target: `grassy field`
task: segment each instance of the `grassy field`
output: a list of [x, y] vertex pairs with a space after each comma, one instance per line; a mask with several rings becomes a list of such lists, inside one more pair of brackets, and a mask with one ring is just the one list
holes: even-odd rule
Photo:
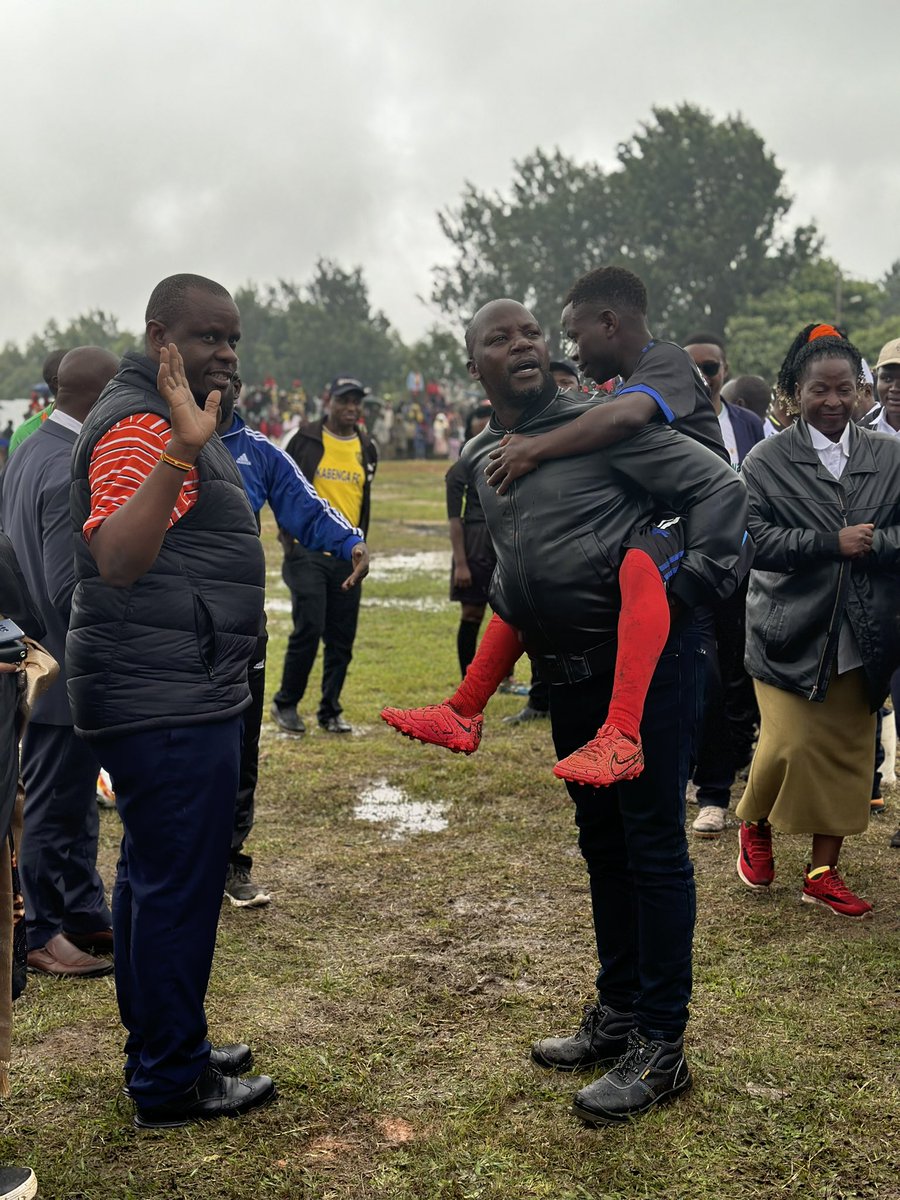
[[[849, 881], [876, 904], [876, 919], [858, 925], [798, 903], [805, 840], [777, 838], [778, 874], [770, 895], [749, 894], [735, 876], [736, 834], [693, 845], [698, 887], [695, 990], [688, 1044], [696, 1085], [685, 1100], [624, 1129], [588, 1130], [567, 1113], [578, 1080], [543, 1073], [529, 1064], [528, 1047], [537, 1036], [574, 1029], [596, 973], [587, 888], [567, 796], [550, 771], [554, 759], [545, 722], [514, 731], [499, 720], [523, 703], [513, 696], [491, 701], [482, 750], [469, 760], [404, 740], [377, 719], [381, 705], [441, 699], [454, 685], [457, 608], [448, 602], [442, 464], [384, 463], [376, 481], [370, 541], [376, 563], [365, 589], [355, 658], [343, 699], [356, 735], [342, 739], [315, 730], [316, 680], [300, 709], [314, 730], [301, 740], [284, 737], [266, 719], [253, 851], [256, 877], [272, 888], [273, 903], [256, 911], [223, 910], [208, 1006], [211, 1032], [218, 1041], [247, 1040], [280, 1089], [279, 1103], [245, 1119], [159, 1134], [137, 1133], [121, 1091], [121, 1035], [111, 980], [60, 982], [33, 976], [16, 1008], [12, 1096], [2, 1111], [0, 1160], [33, 1164], [45, 1199], [130, 1200], [294, 1197], [321, 1200], [578, 1200], [898, 1197], [898, 854], [886, 844], [900, 817], [897, 792], [888, 791], [888, 813], [846, 846], [844, 867]], [[276, 690], [289, 618], [271, 521], [264, 528], [270, 571], [270, 694]], [[116, 814], [102, 813], [102, 871], [112, 884], [118, 830]]]

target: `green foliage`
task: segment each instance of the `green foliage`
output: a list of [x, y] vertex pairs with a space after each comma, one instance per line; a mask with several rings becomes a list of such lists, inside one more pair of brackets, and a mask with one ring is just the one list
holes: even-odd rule
[[465, 364], [466, 358], [462, 331], [459, 336], [437, 326], [432, 326], [425, 335], [405, 350], [406, 371], [417, 370], [427, 378], [465, 382], [468, 378]]
[[459, 206], [439, 213], [440, 226], [454, 249], [453, 265], [436, 268], [433, 298], [447, 314], [463, 324], [482, 303], [508, 294], [532, 307], [551, 339], [555, 339], [562, 299], [577, 275], [605, 262], [627, 265], [645, 279], [650, 292], [652, 324], [662, 334], [684, 336], [694, 324], [721, 330], [744, 298], [770, 287], [819, 251], [815, 231], [808, 227], [784, 241], [775, 232], [790, 208], [781, 170], [755, 130], [737, 116], [719, 121], [693, 105], [653, 109], [653, 119], [617, 150], [617, 168], [607, 173], [597, 164], [577, 164], [557, 150], [550, 154], [540, 149], [516, 164], [508, 195], [482, 192], [467, 183]]
[[405, 353], [401, 340], [383, 313], [371, 309], [367, 287], [360, 268], [347, 271], [331, 260], [320, 259], [307, 286], [282, 280], [263, 289], [251, 283], [234, 293], [242, 317], [241, 374], [246, 381], [260, 381], [270, 374], [283, 386], [289, 386], [295, 378], [302, 380], [308, 391], [318, 391], [338, 373], [351, 374], [378, 391], [396, 382], [403, 369]]
[[120, 355], [138, 345], [138, 336], [120, 328], [116, 317], [101, 310], [92, 310], [75, 318], [63, 327], [51, 319], [41, 333], [32, 336], [23, 348], [8, 342], [0, 352], [0, 398], [27, 397], [34, 385], [42, 381], [41, 371], [44, 360], [50, 351], [64, 347], [95, 345]]
[[653, 120], [618, 150], [619, 171], [612, 178], [620, 221], [620, 257], [644, 278], [649, 290], [653, 322], [675, 338], [691, 333], [689, 326], [707, 326], [720, 333], [742, 297], [756, 293], [771, 282], [778, 271], [779, 244], [774, 233], [791, 204], [783, 188], [783, 174], [758, 133], [738, 116], [719, 121], [695, 106], [684, 104], [675, 109], [653, 108]]
[[510, 196], [482, 192], [467, 182], [459, 208], [439, 212], [439, 223], [456, 252], [453, 266], [435, 268], [434, 301], [463, 328], [480, 305], [493, 298], [509, 296], [531, 307], [551, 340], [556, 341], [563, 298], [577, 275], [609, 256], [612, 246], [608, 235], [610, 210], [609, 184], [602, 170], [594, 165], [580, 166], [557, 150], [551, 154], [539, 149], [515, 165]]
[[803, 265], [794, 271], [785, 283], [748, 299], [729, 322], [727, 330], [728, 356], [732, 374], [758, 374], [768, 381], [773, 382], [788, 347], [798, 331], [811, 322], [830, 322], [840, 325], [873, 365], [882, 344], [893, 337], [900, 336], [900, 289], [896, 285], [895, 268], [879, 283], [846, 278], [833, 260], [823, 258]]

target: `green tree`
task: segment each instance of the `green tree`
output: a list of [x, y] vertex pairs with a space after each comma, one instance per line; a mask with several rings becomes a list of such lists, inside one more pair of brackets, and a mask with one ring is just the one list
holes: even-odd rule
[[551, 154], [539, 149], [513, 167], [514, 173], [509, 195], [486, 193], [467, 182], [460, 206], [438, 213], [439, 225], [454, 249], [453, 265], [435, 268], [434, 301], [459, 327], [460, 341], [466, 324], [477, 309], [490, 299], [507, 296], [520, 300], [533, 310], [552, 342], [556, 340], [563, 297], [577, 276], [609, 256], [610, 199], [607, 178], [597, 165], [580, 166], [556, 150]]
[[844, 277], [834, 260], [822, 258], [796, 269], [787, 281], [747, 300], [729, 322], [727, 329], [728, 358], [733, 374], [757, 374], [773, 383], [788, 346], [801, 328], [812, 322], [829, 322], [839, 324], [867, 355], [871, 354], [872, 337], [864, 332], [880, 321], [885, 301], [884, 285]]
[[721, 331], [745, 298], [764, 292], [818, 253], [815, 231], [808, 228], [785, 240], [777, 233], [790, 207], [781, 170], [757, 133], [738, 116], [719, 121], [695, 106], [682, 105], [674, 109], [654, 108], [652, 119], [618, 149], [616, 169], [605, 173], [597, 164], [577, 164], [557, 150], [551, 154], [539, 149], [515, 166], [508, 194], [482, 192], [467, 183], [460, 205], [439, 213], [440, 226], [454, 249], [452, 264], [435, 268], [433, 298], [448, 315], [463, 324], [486, 299], [509, 294], [531, 306], [553, 340], [563, 297], [578, 274], [606, 262], [629, 266], [644, 278], [649, 288], [652, 327], [661, 334], [680, 337], [693, 325], [705, 325]]
[[[792, 202], [783, 188], [783, 174], [759, 134], [738, 116], [719, 121], [695, 106], [685, 104], [673, 109], [653, 108], [653, 119], [617, 151], [620, 168], [613, 177], [618, 212], [623, 215], [619, 253], [645, 279], [650, 293], [652, 324], [676, 339], [690, 332], [688, 326], [703, 325], [721, 333], [743, 298], [765, 291], [793, 263], [786, 261], [779, 272], [779, 256], [784, 248], [775, 235]], [[803, 242], [794, 242], [790, 248], [794, 256], [802, 252]]]
[[339, 372], [354, 375], [377, 390], [396, 382], [402, 370], [405, 354], [402, 343], [383, 312], [372, 310], [366, 285], [360, 267], [349, 271], [324, 258], [317, 263], [312, 278], [305, 286], [284, 280], [263, 290], [249, 283], [234, 295], [242, 316], [241, 373], [246, 382], [260, 382], [271, 374], [283, 387], [300, 378], [308, 390], [317, 391]]
[[41, 333], [33, 335], [22, 348], [11, 342], [6, 344], [0, 352], [0, 396], [7, 398], [27, 396], [34, 385], [42, 381], [42, 365], [47, 355], [53, 350], [78, 346], [95, 345], [120, 355], [139, 344], [138, 336], [121, 328], [116, 317], [101, 310], [92, 310], [75, 318], [63, 327], [53, 320], [49, 321]]

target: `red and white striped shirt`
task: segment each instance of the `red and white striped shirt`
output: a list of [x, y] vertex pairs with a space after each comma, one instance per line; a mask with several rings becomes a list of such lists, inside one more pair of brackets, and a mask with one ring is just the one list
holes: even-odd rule
[[[170, 439], [171, 427], [167, 421], [151, 413], [139, 413], [124, 419], [111, 427], [94, 448], [89, 468], [91, 507], [89, 516], [83, 527], [83, 535], [87, 541], [103, 521], [130, 499], [156, 466]], [[170, 518], [169, 529], [193, 506], [199, 491], [199, 471], [195, 466], [185, 476], [179, 496]]]

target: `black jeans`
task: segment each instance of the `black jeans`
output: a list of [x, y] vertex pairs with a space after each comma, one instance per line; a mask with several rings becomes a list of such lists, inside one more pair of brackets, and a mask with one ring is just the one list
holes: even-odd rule
[[289, 637], [280, 689], [274, 698], [276, 704], [295, 707], [303, 697], [321, 640], [324, 645], [322, 696], [318, 711], [320, 724], [342, 713], [340, 697], [350, 662], [357, 626], [361, 592], [360, 584], [345, 592], [340, 586], [352, 571], [351, 562], [322, 553], [302, 550], [284, 560], [283, 578], [291, 593], [293, 630]]
[[255, 807], [255, 791], [258, 779], [259, 741], [264, 707], [265, 671], [268, 635], [264, 633], [259, 637], [255, 654], [248, 667], [248, 682], [251, 694], [251, 704], [243, 713], [243, 727], [239, 782], [236, 800], [230, 857], [230, 864], [251, 870], [253, 857], [243, 853], [244, 844], [253, 827]]
[[697, 787], [697, 804], [728, 808], [736, 772], [747, 765], [751, 758], [755, 731], [759, 718], [752, 681], [744, 668], [746, 589], [745, 583], [733, 597], [717, 606], [713, 612], [716, 648], [708, 657], [708, 669], [702, 729], [693, 779]]
[[[601, 789], [566, 784], [575, 806], [580, 849], [588, 868], [597, 951], [600, 963], [597, 985], [601, 1001], [624, 1013], [634, 1012], [639, 1030], [647, 1036], [672, 1040], [680, 1036], [687, 1021], [692, 982], [692, 941], [695, 916], [694, 878], [685, 835], [685, 791], [699, 722], [705, 659], [712, 646], [709, 635], [695, 627], [669, 637], [649, 690], [641, 728], [646, 766], [636, 780]], [[592, 738], [605, 718], [612, 690], [611, 673], [576, 684], [550, 686], [550, 709], [555, 749], [561, 758]]]

